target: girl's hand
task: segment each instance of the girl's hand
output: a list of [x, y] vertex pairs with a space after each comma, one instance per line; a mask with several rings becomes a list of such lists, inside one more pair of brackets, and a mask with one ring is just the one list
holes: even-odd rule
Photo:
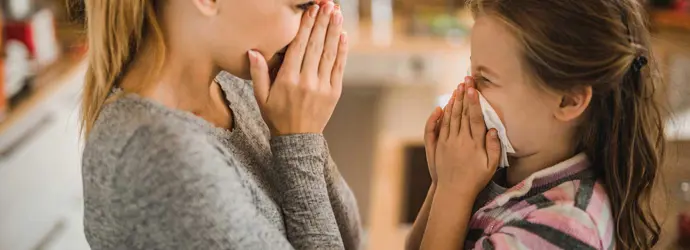
[[459, 85], [455, 95], [450, 101], [444, 112], [440, 127], [435, 156], [435, 161], [438, 178], [437, 188], [442, 192], [449, 192], [459, 195], [466, 195], [474, 197], [485, 187], [492, 177], [499, 163], [500, 151], [500, 143], [495, 130], [487, 132], [480, 106], [477, 91], [474, 87], [473, 80], [467, 76], [465, 84]]
[[251, 64], [251, 74], [254, 84], [255, 95], [263, 116], [274, 136], [293, 134], [312, 133], [322, 133], [341, 95], [343, 74], [347, 56], [347, 39], [346, 34], [342, 32], [342, 15], [339, 9], [335, 8], [333, 2], [327, 2], [320, 8], [316, 5], [311, 7], [303, 16], [300, 29], [295, 39], [289, 46], [283, 63], [273, 85], [270, 79], [268, 66], [265, 59], [259, 52], [250, 51], [249, 56]]
[[435, 156], [437, 140], [439, 134], [439, 130], [441, 121], [443, 115], [443, 111], [440, 107], [436, 107], [433, 112], [428, 119], [425, 126], [425, 130], [424, 137], [426, 157], [429, 170], [432, 181], [432, 184], [436, 184], [438, 179], [435, 167]]

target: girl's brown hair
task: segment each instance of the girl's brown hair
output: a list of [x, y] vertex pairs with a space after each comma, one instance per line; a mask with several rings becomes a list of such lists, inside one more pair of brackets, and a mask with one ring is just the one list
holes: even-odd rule
[[635, 0], [469, 0], [469, 7], [475, 15], [489, 15], [497, 18], [513, 31], [523, 49], [524, 61], [531, 72], [545, 87], [552, 90], [566, 92], [589, 86], [593, 88], [593, 96], [577, 135], [577, 146], [579, 150], [587, 153], [605, 185], [611, 204], [615, 225], [615, 242], [618, 249], [648, 249], [655, 245], [659, 238], [660, 226], [651, 209], [651, 193], [662, 164], [665, 143], [661, 108], [655, 95], [655, 90], [659, 83], [657, 71], [652, 67], [640, 68], [643, 58], [653, 62], [650, 47], [650, 39], [645, 20], [643, 6]]
[[[94, 124], [115, 83], [125, 72], [135, 56], [142, 48], [145, 41], [152, 43], [156, 60], [153, 71], [159, 69], [163, 61], [165, 46], [162, 31], [157, 19], [157, 5], [155, 0], [85, 0], [85, 5], [77, 3], [72, 4], [72, 13], [80, 14], [85, 12], [89, 50], [88, 57], [88, 69], [86, 74], [82, 105], [82, 129], [87, 137]], [[83, 2], [84, 0], [67, 0]], [[79, 11], [80, 7], [86, 9]]]

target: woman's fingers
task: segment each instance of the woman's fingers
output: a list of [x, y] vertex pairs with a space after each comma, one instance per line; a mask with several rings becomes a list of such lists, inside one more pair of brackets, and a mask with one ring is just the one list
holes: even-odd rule
[[440, 125], [439, 140], [445, 140], [449, 138], [450, 132], [451, 115], [451, 111], [453, 108], [453, 104], [455, 101], [457, 93], [457, 90], [455, 90], [452, 95], [444, 109], [443, 117]]
[[501, 146], [496, 129], [491, 129], [488, 133], [485, 138], [487, 156], [488, 162], [488, 166], [490, 170], [495, 170], [497, 167], [500, 161], [501, 150]]
[[295, 38], [290, 44], [286, 52], [284, 61], [278, 74], [280, 76], [285, 76], [285, 74], [295, 74], [289, 77], [298, 77], [301, 70], [305, 54], [316, 18], [320, 8], [319, 5], [313, 5], [303, 16], [298, 33]]
[[250, 71], [253, 83], [255, 97], [259, 105], [263, 105], [267, 101], [270, 89], [270, 80], [267, 62], [263, 56], [258, 51], [250, 50], [248, 54], [250, 62]]
[[319, 78], [326, 82], [330, 82], [331, 78], [331, 74], [334, 68], [334, 64], [338, 55], [339, 51], [339, 46], [341, 39], [343, 17], [340, 10], [336, 9], [331, 17], [330, 25], [329, 25], [325, 41], [325, 46], [322, 54], [320, 63], [319, 68]]
[[319, 66], [324, 50], [324, 44], [328, 28], [334, 8], [334, 4], [332, 2], [328, 2], [321, 7], [321, 12], [318, 16], [311, 33], [304, 58], [302, 73], [309, 75], [317, 75]]
[[332, 71], [330, 79], [331, 85], [332, 88], [337, 91], [342, 91], [342, 85], [344, 74], [345, 67], [347, 63], [347, 58], [349, 49], [347, 33], [344, 32], [339, 35], [339, 42], [337, 55]]
[[463, 106], [463, 104], [465, 97], [465, 84], [459, 84], [457, 90], [457, 94], [455, 97], [454, 104], [452, 108], [451, 115], [450, 126], [450, 130], [451, 136], [459, 134], [461, 124], [460, 124]]

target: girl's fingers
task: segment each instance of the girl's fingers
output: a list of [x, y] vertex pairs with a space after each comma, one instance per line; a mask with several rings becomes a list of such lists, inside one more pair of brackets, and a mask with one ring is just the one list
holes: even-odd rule
[[302, 73], [309, 75], [314, 75], [318, 74], [318, 70], [324, 49], [324, 44], [329, 24], [331, 19], [331, 15], [334, 9], [334, 5], [331, 1], [323, 5], [312, 30], [307, 46], [303, 64]]
[[472, 134], [469, 119], [469, 113], [470, 103], [469, 103], [472, 98], [469, 96], [476, 95], [476, 90], [472, 87], [468, 87], [466, 91], [465, 90], [466, 95], [464, 99], [463, 100], [462, 113], [461, 122], [460, 120], [461, 125], [459, 133], [460, 135], [470, 137], [471, 139]]
[[489, 170], [495, 170], [498, 166], [500, 160], [501, 150], [501, 146], [496, 129], [491, 129], [486, 136], [485, 140], [488, 163]]
[[436, 122], [435, 127], [435, 133], [437, 138], [438, 138], [440, 131], [440, 127], [442, 123], [442, 120], [444, 116], [443, 109], [441, 109], [441, 113], [440, 116]]
[[309, 40], [317, 15], [320, 9], [318, 5], [313, 5], [303, 16], [298, 33], [295, 38], [290, 44], [286, 52], [283, 64], [278, 74], [280, 76], [294, 79], [298, 77], [302, 69], [302, 65]]
[[436, 107], [428, 119], [425, 126], [425, 131], [424, 136], [426, 156], [428, 160], [429, 164], [434, 164], [433, 160], [434, 158], [436, 143], [438, 134], [437, 131], [439, 120], [443, 113], [442, 109], [440, 107]]
[[444, 109], [443, 117], [441, 122], [439, 136], [439, 140], [444, 140], [448, 139], [449, 135], [450, 135], [451, 111], [453, 107], [453, 104], [456, 98], [457, 92], [458, 91], [454, 91], [448, 103]]
[[334, 64], [338, 55], [339, 51], [339, 46], [341, 39], [343, 17], [340, 11], [336, 9], [331, 16], [330, 27], [329, 25], [328, 29], [325, 42], [325, 47], [321, 59], [319, 67], [319, 78], [326, 82], [330, 82], [331, 78], [331, 74], [334, 68]]
[[479, 101], [478, 92], [473, 87], [471, 93], [468, 90], [469, 114], [469, 119], [470, 127], [472, 138], [477, 139], [475, 140], [483, 149], [484, 145], [484, 141], [482, 137], [486, 135], [486, 126], [484, 120], [483, 115]]
[[457, 93], [454, 99], [454, 104], [452, 107], [450, 125], [450, 136], [457, 135], [460, 130], [461, 123], [461, 118], [463, 107], [465, 87], [464, 84], [460, 84], [457, 89]]
[[442, 117], [443, 111], [440, 107], [436, 107], [428, 119], [425, 126], [425, 133], [424, 137], [427, 142], [435, 141], [437, 136], [437, 131], [439, 119], [440, 118]]

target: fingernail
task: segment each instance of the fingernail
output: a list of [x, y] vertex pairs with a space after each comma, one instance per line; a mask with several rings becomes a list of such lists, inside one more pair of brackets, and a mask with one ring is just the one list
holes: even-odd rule
[[250, 59], [250, 63], [251, 62], [253, 66], [254, 64], [257, 60], [257, 54], [256, 54], [257, 52], [253, 50], [249, 50], [248, 53]]
[[322, 9], [322, 13], [325, 14], [331, 14], [333, 9], [333, 5], [332, 2], [329, 1], [329, 2], [325, 4], [324, 8]]
[[464, 80], [465, 80], [465, 83], [469, 83], [472, 79], [470, 76], [466, 76]]
[[344, 45], [345, 44], [347, 44], [348, 40], [347, 35], [347, 31], [346, 33], [345, 31], [341, 33], [340, 39], [340, 43]]
[[338, 10], [336, 10], [333, 15], [333, 23], [336, 25], [338, 25], [342, 23], [343, 17], [340, 11]]
[[313, 9], [310, 9], [310, 13], [309, 13], [311, 17], [316, 17], [317, 14], [319, 9], [319, 5], [315, 5], [311, 8]]
[[474, 97], [476, 91], [473, 89], [475, 88], [469, 87], [467, 93], [468, 91], [468, 94], [470, 97]]
[[498, 137], [497, 136], [497, 134], [496, 130], [491, 130], [490, 132], [490, 136], [494, 138]]
[[336, 10], [340, 10], [341, 8], [339, 4], [336, 4], [335, 7]]

